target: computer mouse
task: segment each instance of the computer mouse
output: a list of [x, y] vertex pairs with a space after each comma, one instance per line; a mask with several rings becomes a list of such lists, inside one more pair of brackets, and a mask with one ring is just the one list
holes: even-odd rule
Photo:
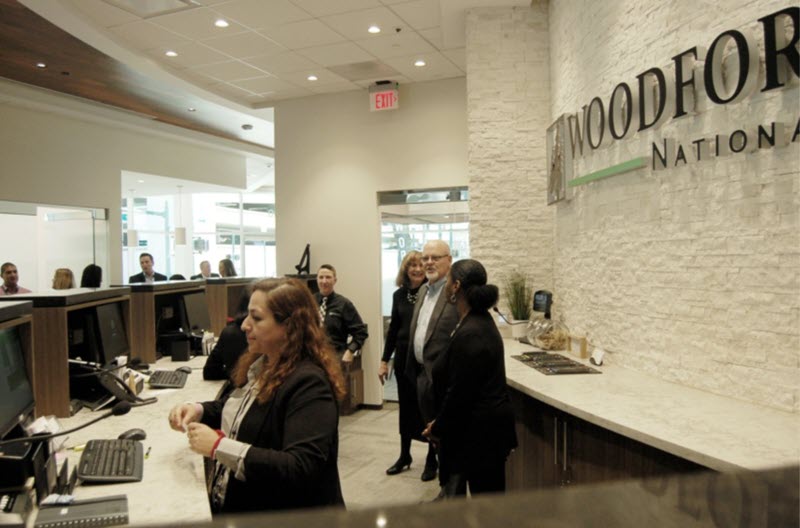
[[188, 366], [184, 366], [177, 368], [176, 371], [183, 372], [190, 374], [192, 373], [192, 368]]
[[146, 439], [146, 432], [142, 429], [138, 428], [134, 428], [124, 432], [118, 436], [118, 439], [124, 439], [135, 440], [140, 441]]

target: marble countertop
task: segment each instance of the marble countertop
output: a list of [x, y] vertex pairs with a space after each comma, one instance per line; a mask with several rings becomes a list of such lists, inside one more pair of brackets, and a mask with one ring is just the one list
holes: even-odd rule
[[[222, 381], [203, 381], [202, 368], [207, 358], [199, 355], [188, 362], [173, 362], [168, 358], [160, 360], [153, 368], [171, 370], [187, 365], [194, 369], [183, 389], [144, 389], [143, 397], [158, 396], [157, 403], [134, 408], [126, 415], [108, 418], [68, 436], [64, 446], [70, 447], [82, 444], [91, 439], [114, 438], [130, 428], [141, 428], [148, 434], [142, 446], [149, 455], [144, 461], [143, 481], [139, 482], [102, 485], [82, 485], [75, 488], [75, 497], [81, 499], [120, 494], [127, 494], [130, 524], [135, 525], [175, 522], [191, 525], [212, 519], [205, 487], [203, 458], [189, 450], [185, 434], [173, 431], [168, 425], [167, 414], [174, 405], [187, 402], [212, 400], [221, 386]], [[64, 430], [96, 418], [103, 411], [91, 412], [83, 410], [72, 417], [58, 419]], [[79, 462], [80, 452], [67, 450], [61, 452], [69, 458], [70, 472]]]
[[534, 348], [511, 339], [504, 339], [508, 386], [579, 418], [625, 436], [691, 461], [719, 471], [758, 470], [800, 463], [800, 415], [781, 411], [671, 383], [643, 373], [608, 364], [596, 368], [602, 371], [602, 375], [545, 375], [510, 357]]

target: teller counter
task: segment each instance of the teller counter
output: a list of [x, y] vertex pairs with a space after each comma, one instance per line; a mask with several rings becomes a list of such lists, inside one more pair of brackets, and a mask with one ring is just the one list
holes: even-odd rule
[[[187, 362], [174, 363], [168, 359], [160, 359], [152, 368], [171, 370], [187, 365], [193, 368], [185, 386], [180, 389], [146, 389], [140, 396], [159, 398], [156, 403], [133, 408], [124, 416], [113, 416], [69, 435], [64, 444], [67, 448], [83, 444], [92, 439], [116, 438], [121, 433], [133, 428], [141, 428], [148, 434], [143, 443], [144, 451], [149, 454], [144, 461], [143, 478], [142, 482], [99, 485], [84, 484], [75, 488], [76, 499], [83, 499], [121, 494], [127, 494], [130, 524], [139, 525], [170, 522], [179, 522], [187, 527], [212, 518], [206, 492], [203, 458], [189, 450], [185, 434], [173, 431], [169, 426], [167, 416], [170, 409], [175, 405], [187, 402], [200, 402], [214, 399], [223, 382], [203, 380], [202, 371], [207, 356], [198, 356]], [[90, 412], [84, 410], [72, 417], [59, 420], [64, 429], [71, 428], [91, 420], [104, 411]], [[68, 457], [71, 472], [79, 461], [80, 452], [68, 449], [61, 454]]]

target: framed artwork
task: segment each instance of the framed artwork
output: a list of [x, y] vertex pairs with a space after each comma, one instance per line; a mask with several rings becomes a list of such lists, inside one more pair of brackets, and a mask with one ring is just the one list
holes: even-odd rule
[[547, 128], [546, 137], [547, 159], [547, 201], [548, 205], [570, 198], [571, 194], [567, 186], [567, 182], [572, 179], [572, 172], [573, 168], [571, 147], [568, 134], [567, 114], [563, 114]]

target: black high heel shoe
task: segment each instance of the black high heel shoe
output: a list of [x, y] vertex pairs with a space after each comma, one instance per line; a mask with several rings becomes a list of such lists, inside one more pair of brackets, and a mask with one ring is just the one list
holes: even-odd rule
[[409, 455], [406, 459], [406, 457], [401, 456], [391, 467], [386, 470], [386, 475], [395, 475], [409, 469], [412, 459]]

